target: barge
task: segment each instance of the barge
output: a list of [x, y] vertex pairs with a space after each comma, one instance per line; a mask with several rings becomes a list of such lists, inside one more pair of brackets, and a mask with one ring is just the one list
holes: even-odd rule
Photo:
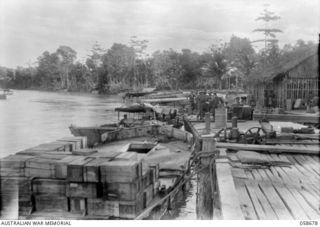
[[176, 196], [183, 189], [187, 188], [184, 180], [190, 173], [189, 161], [194, 150], [192, 134], [167, 125], [159, 125], [155, 124], [122, 129], [102, 134], [102, 142], [88, 149], [87, 137], [68, 137], [21, 151], [0, 160], [1, 219], [8, 219], [16, 218], [23, 219], [125, 219], [146, 218], [159, 219], [168, 207], [172, 206]]

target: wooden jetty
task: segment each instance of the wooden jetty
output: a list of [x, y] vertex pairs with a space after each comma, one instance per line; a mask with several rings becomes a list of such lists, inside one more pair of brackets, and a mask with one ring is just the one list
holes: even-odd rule
[[[215, 144], [210, 149], [203, 147], [202, 152], [213, 153], [213, 158], [211, 158], [212, 168], [207, 168], [211, 175], [211, 189], [203, 190], [203, 188], [209, 187], [204, 184], [199, 186], [205, 193], [209, 193], [213, 199], [213, 208], [207, 205], [203, 205], [202, 209], [213, 209], [213, 219], [239, 220], [316, 220], [320, 219], [320, 151], [319, 144], [307, 145], [302, 144], [272, 145], [246, 144], [215, 142], [215, 132], [220, 131], [211, 126], [208, 132], [208, 125], [200, 124], [191, 125], [191, 122], [186, 129], [202, 140], [201, 135], [206, 134], [206, 144], [210, 139]], [[239, 128], [249, 128], [259, 123], [250, 121], [245, 123], [240, 123]]]
[[11, 219], [17, 216], [21, 219], [123, 219], [146, 218], [150, 216], [157, 219], [169, 207], [174, 206], [175, 197], [185, 187], [190, 168], [188, 164], [192, 153], [193, 136], [189, 133], [172, 127], [168, 125], [151, 125], [123, 129], [118, 131], [114, 131], [103, 134], [103, 142], [89, 150], [86, 137], [66, 137], [54, 142], [43, 144], [8, 156], [0, 160], [0, 214], [2, 219]]
[[269, 114], [257, 113], [253, 113], [253, 120], [261, 120], [266, 118], [271, 121], [285, 121], [289, 122], [306, 123], [319, 124], [319, 113], [312, 114], [304, 113], [303, 115], [299, 114], [288, 113], [284, 114]]

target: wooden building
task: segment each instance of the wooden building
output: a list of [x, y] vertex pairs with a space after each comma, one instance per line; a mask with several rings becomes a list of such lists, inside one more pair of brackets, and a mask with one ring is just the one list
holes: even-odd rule
[[[318, 48], [315, 46], [312, 47], [304, 48], [294, 51], [283, 56], [281, 58], [278, 65], [273, 67], [269, 67], [251, 74], [249, 89], [251, 93], [254, 97], [257, 103], [257, 106], [264, 107], [270, 106], [275, 107], [279, 107], [287, 109], [291, 109], [294, 102], [298, 99], [302, 99], [302, 103], [306, 103], [308, 99], [311, 99], [319, 94], [319, 67]], [[270, 98], [272, 101], [272, 105], [270, 105]]]

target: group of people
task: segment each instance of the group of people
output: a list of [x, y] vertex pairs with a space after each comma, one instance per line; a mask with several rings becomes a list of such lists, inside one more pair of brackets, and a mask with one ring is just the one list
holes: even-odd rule
[[203, 120], [205, 112], [210, 112], [214, 118], [215, 110], [215, 109], [225, 104], [224, 100], [220, 97], [218, 97], [217, 93], [213, 92], [208, 93], [204, 91], [199, 91], [201, 92], [191, 92], [190, 97], [189, 95], [189, 100], [192, 112], [196, 111], [197, 113], [197, 119]]

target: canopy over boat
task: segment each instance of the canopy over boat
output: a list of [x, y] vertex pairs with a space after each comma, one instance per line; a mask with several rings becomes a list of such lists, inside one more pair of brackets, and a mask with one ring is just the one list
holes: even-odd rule
[[152, 105], [148, 103], [133, 103], [131, 104], [126, 104], [120, 107], [115, 108], [115, 111], [121, 112], [136, 113], [144, 113], [149, 111], [151, 112], [155, 112], [159, 114], [167, 114], [174, 111], [175, 109], [176, 111], [179, 109], [172, 107], [168, 106]]
[[131, 104], [126, 104], [120, 107], [115, 108], [115, 111], [121, 112], [136, 113], [142, 113], [150, 111], [154, 111], [154, 109], [152, 105], [145, 103], [133, 103]]

